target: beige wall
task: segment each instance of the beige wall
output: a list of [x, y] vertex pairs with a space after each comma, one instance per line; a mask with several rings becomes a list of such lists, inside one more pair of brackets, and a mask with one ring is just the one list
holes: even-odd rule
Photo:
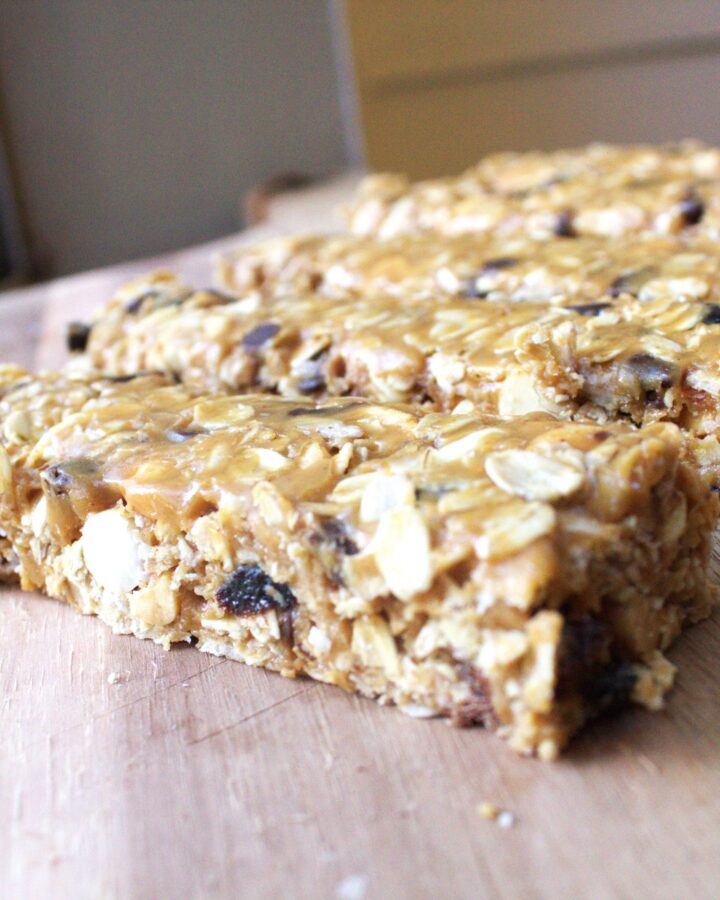
[[20, 201], [30, 233], [32, 256], [48, 274], [58, 274], [175, 248], [238, 229], [241, 194], [260, 180], [290, 170], [322, 175], [343, 168], [346, 158], [332, 49], [331, 28], [325, 0], [0, 0], [0, 84], [4, 121]]
[[346, 0], [367, 156], [372, 167], [405, 170], [418, 177], [457, 171], [488, 151], [569, 146], [595, 140], [619, 142], [660, 141], [691, 135], [720, 144], [720, 3], [716, 0]]

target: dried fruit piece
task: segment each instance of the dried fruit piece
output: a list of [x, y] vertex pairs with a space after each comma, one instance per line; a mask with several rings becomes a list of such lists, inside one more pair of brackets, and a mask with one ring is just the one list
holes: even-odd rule
[[666, 360], [660, 359], [648, 353], [635, 353], [625, 361], [625, 365], [637, 378], [642, 389], [647, 392], [656, 392], [670, 388], [679, 379], [679, 372], [676, 366]]
[[488, 475], [497, 486], [508, 493], [520, 496], [527, 500], [551, 501], [570, 496], [580, 488], [584, 481], [583, 473], [574, 467], [529, 450], [508, 449], [490, 453], [485, 462], [485, 469]]
[[275, 582], [257, 565], [244, 564], [239, 566], [216, 592], [216, 600], [222, 608], [237, 615], [250, 615], [264, 612], [273, 609], [287, 610], [297, 603], [295, 596], [287, 584]]

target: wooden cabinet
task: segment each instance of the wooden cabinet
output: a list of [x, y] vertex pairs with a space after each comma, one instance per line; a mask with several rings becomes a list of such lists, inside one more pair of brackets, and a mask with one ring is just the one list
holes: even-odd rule
[[490, 150], [567, 147], [594, 140], [619, 142], [667, 140], [689, 135], [720, 143], [720, 3], [709, 0], [479, 0], [345, 0], [345, 14], [357, 91], [362, 138], [370, 167], [406, 170], [418, 177], [457, 171]]

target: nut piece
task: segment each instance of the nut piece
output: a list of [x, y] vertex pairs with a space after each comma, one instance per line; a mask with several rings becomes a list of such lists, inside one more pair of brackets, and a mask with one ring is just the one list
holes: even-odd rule
[[88, 516], [82, 530], [81, 546], [86, 566], [93, 577], [102, 589], [119, 596], [137, 587], [145, 578], [144, 558], [146, 549], [130, 519], [124, 515], [122, 509], [118, 507]]
[[145, 587], [130, 594], [129, 602], [131, 614], [149, 626], [165, 626], [173, 622], [177, 616], [179, 609], [177, 593], [171, 588], [171, 573], [165, 572]]
[[583, 473], [570, 466], [529, 450], [510, 449], [492, 452], [485, 461], [486, 473], [498, 487], [508, 493], [520, 496], [528, 500], [551, 501], [570, 496], [582, 486], [584, 480]]
[[380, 519], [374, 541], [375, 547], [374, 553], [379, 568], [389, 589], [399, 598], [405, 600], [429, 588], [432, 581], [432, 572], [430, 560], [430, 543], [428, 531], [422, 517], [415, 508], [408, 506], [400, 506], [385, 512]]
[[397, 677], [400, 673], [400, 667], [396, 645], [385, 620], [380, 615], [372, 615], [359, 618], [354, 622], [351, 647], [353, 654], [359, 658], [364, 666], [380, 668], [389, 677]]

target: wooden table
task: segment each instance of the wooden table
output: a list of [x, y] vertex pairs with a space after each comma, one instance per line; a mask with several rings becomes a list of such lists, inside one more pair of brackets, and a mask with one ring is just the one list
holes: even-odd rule
[[[589, 727], [557, 765], [516, 758], [499, 740], [479, 729], [455, 730], [441, 721], [419, 722], [332, 688], [303, 680], [293, 681], [183, 648], [167, 653], [150, 643], [113, 635], [102, 623], [42, 597], [6, 589], [0, 622], [2, 723], [0, 767], [0, 895], [19, 898], [188, 898], [192, 897], [373, 898], [547, 897], [708, 898], [720, 896], [720, 615], [688, 632], [671, 655], [681, 673], [664, 715], [632, 710]], [[238, 236], [174, 255], [68, 278], [8, 295], [0, 301], [0, 358], [36, 367], [63, 361], [63, 322], [84, 316], [128, 276], [160, 266], [173, 267], [200, 283], [209, 281], [209, 253], [238, 242]], [[245, 240], [294, 228], [331, 228], [328, 210], [353, 179], [345, 179], [324, 188], [277, 199], [268, 224], [242, 236]], [[487, 800], [514, 813], [515, 826], [506, 830], [478, 815], [477, 806]]]

